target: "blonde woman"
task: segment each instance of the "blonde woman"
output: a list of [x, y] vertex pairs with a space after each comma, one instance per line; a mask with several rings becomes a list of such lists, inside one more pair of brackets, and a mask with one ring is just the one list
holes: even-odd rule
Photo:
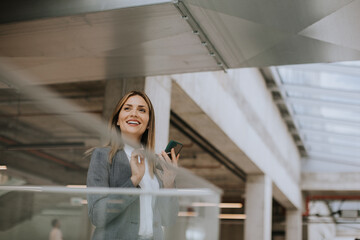
[[[153, 150], [155, 143], [155, 114], [151, 101], [145, 93], [138, 91], [133, 91], [126, 94], [118, 103], [109, 122], [111, 129], [120, 133], [125, 141], [110, 140], [108, 144], [104, 147], [95, 148], [92, 153], [87, 179], [87, 187], [140, 188], [149, 191], [156, 191], [162, 188], [174, 188], [175, 173], [163, 165], [158, 169], [156, 164], [151, 161], [147, 161], [142, 148]], [[178, 207], [176, 199], [172, 198], [157, 198], [147, 195], [133, 195], [131, 196], [90, 194], [88, 198], [88, 209], [90, 220], [96, 227], [92, 239], [124, 239], [128, 240], [151, 239], [163, 239], [162, 227], [176, 218]], [[171, 149], [171, 160], [163, 150], [159, 156], [160, 160], [177, 167], [179, 156], [175, 156], [174, 149]], [[136, 143], [141, 147], [134, 149], [130, 143]]]

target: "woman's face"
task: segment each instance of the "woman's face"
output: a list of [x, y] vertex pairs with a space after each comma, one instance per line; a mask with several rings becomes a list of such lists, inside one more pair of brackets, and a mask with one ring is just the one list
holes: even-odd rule
[[142, 136], [148, 126], [149, 118], [149, 108], [147, 104], [143, 98], [139, 95], [135, 95], [128, 98], [119, 113], [117, 126], [118, 125], [122, 133], [127, 137], [133, 140], [140, 142]]

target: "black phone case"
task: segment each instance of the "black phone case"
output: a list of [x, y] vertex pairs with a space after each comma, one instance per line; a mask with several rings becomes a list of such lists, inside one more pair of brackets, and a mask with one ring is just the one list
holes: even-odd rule
[[[165, 149], [165, 151], [166, 153], [170, 153], [172, 148], [174, 148], [175, 152], [175, 156], [176, 155], [181, 151], [183, 144], [180, 143], [173, 140], [170, 140], [170, 141]], [[167, 154], [169, 155], [171, 154]]]

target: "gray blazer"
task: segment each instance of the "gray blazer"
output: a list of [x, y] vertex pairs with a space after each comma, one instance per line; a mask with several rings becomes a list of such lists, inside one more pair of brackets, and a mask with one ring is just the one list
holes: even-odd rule
[[[120, 195], [88, 194], [88, 212], [91, 222], [96, 228], [93, 234], [93, 240], [97, 240], [104, 239], [109, 240], [114, 239], [137, 240], [138, 236], [140, 216], [140, 203], [138, 195]], [[135, 188], [131, 180], [131, 169], [129, 160], [123, 150], [119, 150], [115, 155], [111, 165], [108, 160], [108, 155], [111, 148], [96, 148], [92, 154], [87, 177], [87, 187], [107, 187], [130, 188]], [[176, 197], [157, 197], [153, 214], [153, 229], [154, 239], [158, 240], [163, 240], [163, 234], [161, 226], [166, 226], [175, 222], [178, 211], [178, 202]], [[161, 188], [162, 183], [157, 176]]]

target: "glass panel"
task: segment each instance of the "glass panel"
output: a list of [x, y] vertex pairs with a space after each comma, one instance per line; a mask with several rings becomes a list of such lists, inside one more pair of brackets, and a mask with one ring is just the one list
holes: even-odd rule
[[323, 135], [319, 135], [312, 133], [304, 132], [305, 140], [307, 142], [314, 142], [325, 143], [342, 146], [357, 147], [359, 147], [360, 149], [360, 138], [349, 137], [345, 136], [340, 137], [340, 136]]
[[62, 235], [64, 239], [82, 240], [89, 239], [93, 236], [97, 239], [138, 239], [139, 223], [143, 223], [140, 218], [140, 199], [144, 197], [153, 200], [153, 215], [151, 219], [143, 217], [151, 223], [154, 239], [167, 239], [171, 240], [190, 239], [217, 239], [218, 233], [219, 199], [218, 194], [210, 190], [200, 189], [194, 189], [190, 190], [184, 189], [169, 190], [163, 189], [156, 192], [146, 193], [139, 189], [126, 189], [92, 188], [83, 189], [60, 187], [0, 187], [1, 218], [0, 233], [0, 239], [14, 240], [19, 239], [39, 239], [49, 239], [49, 235]]
[[283, 67], [279, 67], [278, 70], [283, 84], [290, 84], [307, 86], [312, 87], [317, 87], [321, 88], [341, 90], [350, 91], [360, 91], [360, 84], [359, 77], [352, 76], [348, 75], [324, 72], [305, 71], [303, 70], [294, 69]]
[[346, 120], [356, 122], [360, 122], [360, 112], [357, 112], [345, 109], [342, 109], [330, 107], [314, 105], [305, 105], [294, 103], [291, 104], [292, 108], [293, 107], [295, 114], [313, 116], [322, 117], [331, 119]]
[[321, 121], [317, 121], [299, 120], [298, 123], [299, 121], [300, 128], [307, 129], [315, 130], [324, 131], [331, 133], [335, 133], [349, 135], [360, 136], [360, 127], [358, 126], [341, 125], [341, 124], [328, 123]]
[[338, 155], [339, 160], [343, 159], [342, 158], [341, 156], [345, 157], [349, 157], [354, 158], [354, 161], [358, 159], [360, 157], [360, 153], [358, 149], [354, 148], [349, 149], [351, 148], [333, 147], [330, 148], [330, 147], [326, 145], [314, 144], [310, 144], [312, 145], [307, 148], [309, 150], [310, 154], [315, 153], [330, 155]]
[[291, 98], [291, 97], [298, 98], [313, 100], [327, 101], [330, 102], [347, 104], [360, 105], [360, 95], [359, 93], [359, 98], [352, 98], [340, 97], [322, 94], [316, 93], [318, 94], [309, 93], [311, 92], [300, 91], [286, 90], [286, 92], [287, 96]]
[[347, 62], [342, 62], [332, 63], [335, 65], [342, 65], [347, 66], [360, 67], [360, 61], [345, 61]]

